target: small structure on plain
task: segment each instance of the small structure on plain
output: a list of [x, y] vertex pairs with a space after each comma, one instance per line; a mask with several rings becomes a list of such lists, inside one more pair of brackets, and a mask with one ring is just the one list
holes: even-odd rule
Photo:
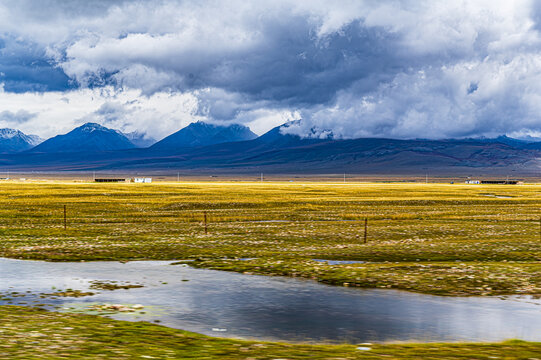
[[96, 182], [103, 183], [120, 182], [127, 182], [127, 180], [123, 178], [97, 178], [93, 180]]
[[152, 178], [134, 178], [133, 181], [135, 183], [152, 183]]

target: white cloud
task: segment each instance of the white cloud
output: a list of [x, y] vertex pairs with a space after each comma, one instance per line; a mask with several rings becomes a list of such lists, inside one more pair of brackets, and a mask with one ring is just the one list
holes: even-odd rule
[[197, 99], [189, 93], [156, 93], [151, 96], [142, 96], [139, 90], [117, 90], [111, 87], [96, 89], [84, 89], [65, 92], [31, 93], [17, 94], [4, 92], [0, 93], [0, 108], [15, 114], [23, 111], [35, 115], [17, 123], [0, 121], [0, 126], [16, 127], [26, 133], [36, 134], [46, 138], [61, 133], [65, 133], [86, 122], [98, 122], [128, 132], [140, 130], [155, 138], [160, 138], [189, 124], [202, 118], [195, 115], [198, 106]]
[[359, 97], [354, 87], [340, 92], [334, 107], [323, 107], [305, 110], [302, 115], [307, 121], [287, 129], [289, 133], [308, 134], [316, 128], [315, 136], [330, 129], [336, 135], [343, 138], [372, 137], [415, 138], [438, 138], [484, 136], [492, 137], [507, 133], [522, 134], [537, 134], [541, 129], [541, 55], [518, 55], [509, 61], [501, 59], [459, 63], [453, 66], [445, 66], [415, 72], [398, 74], [391, 82], [380, 85], [377, 89]]
[[[148, 96], [142, 95], [140, 90], [120, 90], [110, 86], [105, 88], [75, 90], [64, 92], [32, 93], [28, 92], [21, 94], [0, 91], [0, 127], [15, 128], [29, 134], [36, 134], [45, 138], [70, 131], [75, 127], [87, 122], [96, 122], [108, 127], [126, 132], [141, 131], [156, 139], [160, 139], [196, 121], [204, 121], [224, 124], [231, 121], [249, 126], [254, 132], [261, 134], [272, 128], [290, 120], [298, 118], [298, 114], [293, 113], [286, 109], [269, 109], [233, 103], [232, 105], [241, 107], [234, 117], [224, 119], [220, 117], [213, 116], [209, 109], [217, 107], [225, 107], [229, 106], [223, 99], [240, 99], [234, 94], [227, 94], [217, 90], [205, 89], [193, 93], [165, 92], [157, 92]], [[205, 102], [200, 99], [204, 92], [208, 98]], [[221, 109], [211, 111], [230, 111]], [[216, 97], [209, 98], [211, 93]]]

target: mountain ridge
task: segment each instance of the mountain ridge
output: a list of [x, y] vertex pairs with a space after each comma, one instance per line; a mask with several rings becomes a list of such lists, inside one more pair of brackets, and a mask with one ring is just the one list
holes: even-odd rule
[[63, 135], [58, 135], [43, 142], [29, 151], [32, 152], [59, 153], [72, 152], [94, 152], [129, 149], [136, 147], [129, 139], [119, 131], [110, 129], [96, 123], [86, 123]]
[[[79, 170], [177, 170], [237, 173], [264, 172], [285, 173], [340, 173], [345, 171], [351, 173], [415, 173], [432, 171], [455, 172], [484, 171], [509, 173], [516, 172], [535, 174], [541, 170], [541, 151], [534, 146], [539, 143], [521, 142], [517, 144], [509, 139], [486, 139], [406, 140], [381, 138], [337, 139], [302, 138], [282, 131], [288, 124], [274, 128], [252, 140], [219, 143], [205, 146], [177, 147], [172, 150], [138, 149], [134, 148], [102, 151], [55, 154], [44, 152], [29, 152], [0, 156], [0, 164], [5, 168], [56, 171]], [[87, 129], [91, 133], [98, 130]]]
[[252, 132], [249, 128], [238, 124], [234, 124], [226, 126], [216, 125], [199, 121], [193, 123], [166, 137], [150, 147], [151, 150], [168, 151], [176, 151], [181, 149], [213, 145], [220, 143], [250, 140], [257, 138], [257, 135]]
[[19, 130], [8, 128], [2, 128], [0, 131], [0, 153], [14, 153], [28, 150], [34, 147], [43, 141], [39, 136], [35, 135], [28, 135]]

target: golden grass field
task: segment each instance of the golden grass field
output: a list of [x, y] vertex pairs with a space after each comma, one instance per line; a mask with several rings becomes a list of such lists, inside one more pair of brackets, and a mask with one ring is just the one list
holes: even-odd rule
[[[307, 277], [326, 283], [349, 286], [394, 288], [445, 295], [541, 294], [541, 185], [491, 185], [388, 183], [350, 183], [236, 182], [208, 182], [136, 184], [107, 184], [62, 182], [26, 183], [0, 182], [0, 256], [26, 259], [75, 260], [198, 259], [194, 266], [253, 273]], [[366, 264], [327, 265], [310, 259], [362, 260]], [[368, 220], [367, 244], [364, 243], [364, 218]], [[67, 230], [63, 223], [63, 205], [67, 207]], [[208, 218], [207, 235], [204, 229], [204, 212]], [[257, 258], [242, 262], [236, 258]]]
[[[308, 183], [274, 182], [255, 183], [211, 182], [134, 184], [104, 184], [53, 181], [49, 182], [0, 182], [0, 257], [61, 261], [78, 260], [193, 259], [192, 266], [250, 273], [302, 277], [334, 285], [370, 288], [391, 288], [449, 296], [524, 294], [541, 296], [541, 185], [504, 186], [395, 183]], [[540, 359], [541, 344], [516, 341], [493, 344], [374, 344], [369, 351], [358, 351], [355, 345], [306, 345], [260, 342], [214, 338], [150, 324], [118, 321], [87, 315], [64, 314], [14, 306], [0, 306], [0, 359], [110, 358], [245, 359], [495, 359]], [[363, 263], [329, 265], [312, 259], [359, 260]], [[364, 219], [368, 219], [368, 241], [364, 244]], [[206, 212], [208, 221], [206, 234], [203, 219]], [[67, 216], [64, 230], [64, 204]]]

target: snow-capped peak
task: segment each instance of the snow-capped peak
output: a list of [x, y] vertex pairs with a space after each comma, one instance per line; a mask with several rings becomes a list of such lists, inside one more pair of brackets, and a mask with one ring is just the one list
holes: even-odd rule
[[19, 136], [24, 135], [21, 131], [13, 129], [7, 128], [2, 128], [4, 129], [0, 129], [0, 138], [6, 139], [10, 139], [16, 136]]
[[111, 131], [111, 130], [99, 124], [95, 123], [89, 123], [85, 123], [77, 129], [83, 132], [87, 132], [89, 133], [95, 131]]

